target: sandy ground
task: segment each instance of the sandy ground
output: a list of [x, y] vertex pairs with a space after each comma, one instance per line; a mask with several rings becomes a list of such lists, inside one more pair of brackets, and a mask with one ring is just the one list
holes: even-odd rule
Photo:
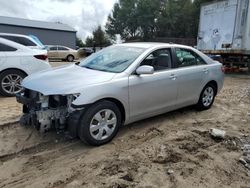
[[[233, 187], [250, 187], [250, 171], [238, 161], [242, 153], [242, 142], [250, 143], [250, 77], [238, 76], [227, 76], [224, 89], [217, 97], [213, 107], [209, 111], [198, 112], [190, 107], [135, 123], [121, 128], [120, 132], [112, 142], [100, 147], [90, 147], [78, 140], [69, 140], [62, 135], [53, 132], [42, 135], [32, 128], [23, 128], [18, 123], [6, 124], [0, 127], [0, 187], [49, 187], [112, 187], [116, 188], [135, 187]], [[1, 106], [3, 101], [10, 104], [8, 111], [10, 120], [20, 114], [20, 108], [10, 99], [0, 98]], [[209, 128], [217, 128], [227, 131], [227, 137], [223, 140], [215, 140], [210, 137]], [[0, 118], [5, 117], [2, 109]]]

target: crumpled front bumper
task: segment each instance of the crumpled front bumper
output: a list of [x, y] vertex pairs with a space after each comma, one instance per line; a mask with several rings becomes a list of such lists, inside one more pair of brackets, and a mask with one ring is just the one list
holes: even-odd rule
[[16, 94], [16, 100], [17, 102], [22, 104], [26, 106], [36, 106], [37, 104], [37, 98], [28, 98], [21, 93], [17, 93], [19, 94]]

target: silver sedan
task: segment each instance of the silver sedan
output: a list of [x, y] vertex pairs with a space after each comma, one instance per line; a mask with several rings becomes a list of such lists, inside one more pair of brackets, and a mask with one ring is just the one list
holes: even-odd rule
[[126, 124], [191, 105], [195, 105], [198, 110], [208, 110], [212, 105], [216, 96], [223, 86], [224, 76], [222, 65], [216, 62], [197, 50], [187, 46], [173, 44], [155, 43], [125, 43], [127, 44], [114, 45], [104, 49], [92, 55], [84, 60], [78, 65], [74, 64], [57, 68], [32, 75], [23, 80], [22, 86], [25, 88], [23, 93], [17, 95], [17, 101], [23, 104], [23, 115], [20, 122], [25, 125], [33, 125], [42, 132], [48, 131], [53, 128], [59, 130], [66, 130], [73, 137], [79, 137], [84, 141], [92, 145], [102, 145], [112, 140], [117, 133], [120, 126]]

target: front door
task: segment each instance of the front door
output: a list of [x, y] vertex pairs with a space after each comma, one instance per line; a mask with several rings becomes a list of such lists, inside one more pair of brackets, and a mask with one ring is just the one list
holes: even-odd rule
[[153, 52], [139, 65], [149, 65], [154, 67], [155, 71], [153, 74], [147, 75], [140, 75], [132, 74], [129, 78], [129, 92], [130, 114], [130, 120], [134, 121], [158, 114], [163, 113], [170, 110], [174, 108], [176, 101], [177, 92], [177, 88], [176, 77], [172, 73], [171, 69], [171, 65], [172, 59], [170, 49], [161, 49]]

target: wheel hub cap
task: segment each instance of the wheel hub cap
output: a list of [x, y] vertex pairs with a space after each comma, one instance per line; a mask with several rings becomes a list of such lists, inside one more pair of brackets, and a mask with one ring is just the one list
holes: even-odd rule
[[207, 106], [211, 105], [212, 102], [214, 98], [214, 91], [212, 87], [207, 87], [204, 92], [203, 95], [202, 101], [204, 106], [209, 107]]
[[93, 138], [97, 140], [103, 140], [111, 136], [114, 131], [117, 124], [117, 118], [115, 114], [112, 110], [108, 109], [104, 109], [96, 113], [93, 117], [90, 123], [90, 133]]

